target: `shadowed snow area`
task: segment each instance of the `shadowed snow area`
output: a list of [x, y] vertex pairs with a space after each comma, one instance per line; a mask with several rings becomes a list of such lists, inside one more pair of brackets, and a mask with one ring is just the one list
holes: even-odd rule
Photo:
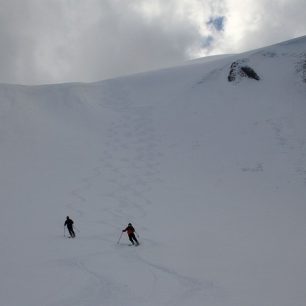
[[[304, 306], [306, 299], [306, 239], [306, 85], [305, 81], [306, 37], [242, 54], [213, 58], [163, 70], [89, 84], [71, 84], [36, 86], [0, 85], [0, 243], [1, 249], [0, 272], [0, 304], [4, 306], [232, 306]], [[227, 80], [231, 65], [236, 60], [253, 68], [260, 77], [259, 81], [243, 78], [231, 82]], [[122, 229], [130, 222], [136, 227], [141, 244], [138, 248], [130, 246], [125, 232], [118, 244]], [[64, 235], [64, 222], [67, 215], [75, 221], [76, 239], [67, 239]]]

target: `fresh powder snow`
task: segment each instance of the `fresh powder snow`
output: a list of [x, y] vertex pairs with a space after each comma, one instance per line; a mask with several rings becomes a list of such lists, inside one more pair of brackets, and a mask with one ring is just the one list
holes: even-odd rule
[[[0, 85], [0, 245], [1, 249], [0, 272], [0, 305], [7, 306], [253, 306], [305, 306], [306, 292], [306, 36], [294, 40], [241, 54], [214, 57], [190, 62], [172, 68], [88, 84], [78, 83], [36, 86]], [[129, 222], [135, 227], [141, 243], [139, 247], [130, 246], [126, 233], [119, 237]], [[67, 215], [75, 221], [76, 239], [67, 239], [68, 231], [63, 227]], [[259, 79], [248, 78], [243, 67], [255, 72]]]

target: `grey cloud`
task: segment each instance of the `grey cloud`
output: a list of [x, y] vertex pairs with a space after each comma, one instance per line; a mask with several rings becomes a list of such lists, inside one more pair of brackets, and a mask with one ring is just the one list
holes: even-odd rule
[[94, 29], [89, 29], [78, 39], [86, 41], [86, 48], [80, 50], [90, 56], [85, 56], [89, 63], [88, 67], [95, 67], [94, 71], [89, 71], [84, 67], [87, 72], [87, 78], [94, 72], [93, 78], [98, 78], [103, 75], [112, 76], [120, 74], [142, 71], [143, 70], [157, 68], [177, 63], [187, 58], [186, 49], [199, 38], [199, 33], [194, 27], [187, 23], [168, 24], [165, 20], [157, 18], [148, 22], [139, 15], [133, 12], [123, 16], [118, 20], [115, 15], [120, 12], [111, 11], [108, 15], [101, 19]]
[[129, 2], [119, 1], [27, 1], [0, 2], [1, 9], [0, 14], [1, 24], [0, 39], [2, 46], [0, 53], [0, 82], [24, 83], [28, 84], [73, 81], [92, 81], [161, 67], [177, 63], [187, 58], [187, 50], [200, 36], [195, 26], [183, 19], [179, 20], [167, 15], [168, 7], [161, 16], [154, 17], [150, 20], [132, 7]]

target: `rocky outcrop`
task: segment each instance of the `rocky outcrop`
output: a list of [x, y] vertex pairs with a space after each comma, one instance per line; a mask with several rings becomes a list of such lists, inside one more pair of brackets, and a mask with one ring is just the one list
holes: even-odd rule
[[231, 64], [230, 71], [228, 77], [228, 81], [231, 82], [245, 77], [253, 79], [258, 81], [261, 79], [260, 78], [256, 72], [249, 66], [245, 65], [245, 61], [243, 60], [239, 61], [236, 61]]
[[296, 71], [299, 75], [302, 80], [302, 81], [306, 83], [306, 53], [304, 53], [299, 55], [299, 60], [296, 65]]

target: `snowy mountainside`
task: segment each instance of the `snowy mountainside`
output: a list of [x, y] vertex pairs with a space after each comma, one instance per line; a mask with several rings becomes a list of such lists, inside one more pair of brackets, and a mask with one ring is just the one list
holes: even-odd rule
[[[257, 305], [304, 306], [306, 298], [304, 287], [306, 279], [305, 261], [306, 249], [305, 237], [306, 161], [306, 37], [241, 54], [196, 61], [172, 68], [88, 84], [65, 84], [36, 86], [0, 85], [0, 140], [1, 148], [0, 179], [0, 242], [1, 248], [0, 305], [11, 306], [100, 306], [157, 306], [203, 305], [212, 306]], [[141, 245], [137, 248], [129, 247], [126, 235], [116, 244], [123, 228], [131, 221], [140, 237]], [[75, 221], [77, 239], [65, 239], [63, 224], [67, 214]], [[252, 68], [261, 79], [250, 79], [239, 69], [245, 66]], [[235, 81], [228, 82], [231, 64], [238, 62]]]

